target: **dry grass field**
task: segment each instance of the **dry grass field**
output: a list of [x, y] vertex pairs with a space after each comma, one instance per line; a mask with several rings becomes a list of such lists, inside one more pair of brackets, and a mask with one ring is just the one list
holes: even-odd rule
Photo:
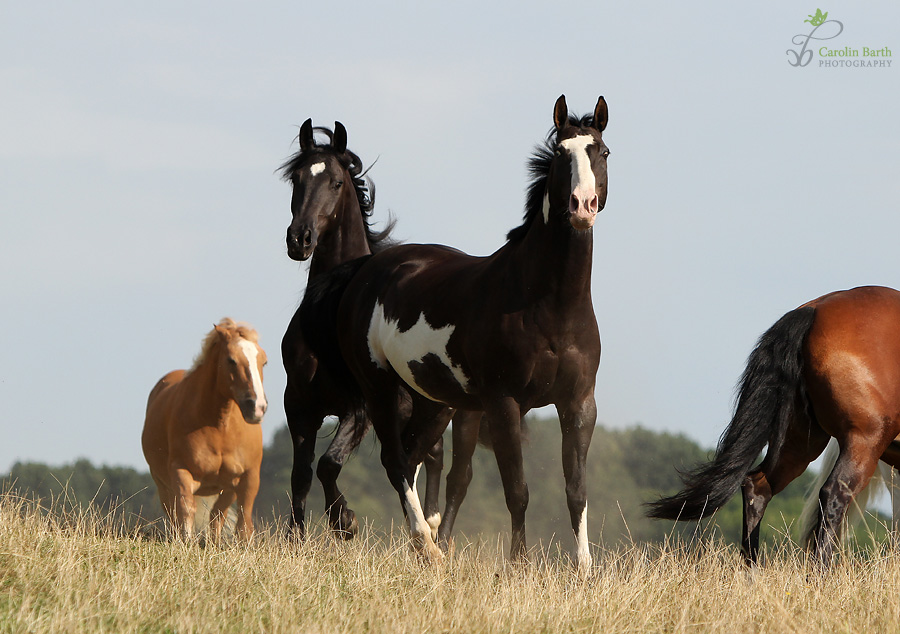
[[900, 630], [900, 557], [891, 545], [841, 557], [830, 574], [819, 574], [790, 543], [769, 553], [765, 567], [747, 571], [735, 549], [706, 538], [688, 546], [626, 546], [615, 549], [596, 548], [596, 568], [587, 578], [579, 578], [559, 551], [533, 553], [529, 564], [515, 565], [505, 561], [500, 542], [461, 545], [442, 565], [424, 565], [411, 553], [400, 528], [386, 535], [365, 528], [360, 538], [348, 543], [336, 542], [317, 526], [312, 537], [302, 545], [287, 543], [274, 527], [262, 527], [249, 545], [202, 546], [126, 533], [115, 519], [86, 512], [53, 512], [9, 495], [0, 496], [0, 632], [407, 632], [419, 634], [430, 632], [882, 632]]

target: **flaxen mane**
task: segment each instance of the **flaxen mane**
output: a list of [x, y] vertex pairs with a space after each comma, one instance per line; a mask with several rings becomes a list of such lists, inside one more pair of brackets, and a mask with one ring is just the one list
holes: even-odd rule
[[[218, 328], [223, 329], [228, 333], [229, 337], [236, 336], [243, 338], [254, 343], [258, 343], [258, 332], [246, 323], [239, 323], [228, 317], [224, 317], [218, 324]], [[200, 351], [195, 358], [191, 367], [187, 372], [192, 372], [205, 362], [220, 339], [215, 327], [204, 338]]]

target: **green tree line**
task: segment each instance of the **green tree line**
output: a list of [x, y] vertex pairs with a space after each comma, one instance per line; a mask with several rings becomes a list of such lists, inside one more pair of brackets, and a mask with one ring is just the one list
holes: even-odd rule
[[[660, 541], [673, 534], [688, 535], [699, 528], [694, 524], [650, 520], [643, 516], [642, 503], [679, 490], [681, 483], [677, 473], [709, 459], [713, 453], [683, 435], [651, 431], [640, 426], [616, 431], [598, 425], [594, 433], [588, 460], [589, 539], [610, 546], [622, 541]], [[119, 513], [129, 526], [160, 525], [161, 509], [150, 473], [125, 467], [95, 466], [85, 459], [55, 468], [37, 463], [17, 463], [0, 481], [0, 490], [73, 506], [91, 506], [103, 513]], [[561, 454], [561, 436], [558, 421], [551, 419], [528, 419], [528, 440], [523, 449], [530, 500], [525, 523], [530, 545], [560, 543], [565, 548], [571, 547], [571, 533], [565, 499]], [[357, 452], [348, 459], [338, 482], [359, 519], [383, 530], [405, 524], [398, 498], [382, 469], [377, 441], [370, 433]], [[509, 532], [509, 520], [495, 458], [488, 449], [479, 446], [473, 459], [474, 476], [454, 529], [458, 540]], [[264, 451], [260, 488], [255, 507], [256, 518], [276, 525], [282, 530], [289, 514], [292, 449], [288, 429], [282, 424]], [[786, 533], [796, 538], [798, 516], [814, 474], [808, 471], [772, 500], [766, 514], [763, 535], [768, 542]], [[702, 531], [718, 530], [727, 542], [738, 542], [742, 528], [739, 494], [702, 527]], [[307, 507], [308, 519], [320, 520], [325, 510], [320, 485], [314, 480]], [[334, 426], [326, 424], [321, 431], [316, 454], [321, 455], [330, 441]], [[452, 460], [449, 432], [445, 438], [445, 476]]]

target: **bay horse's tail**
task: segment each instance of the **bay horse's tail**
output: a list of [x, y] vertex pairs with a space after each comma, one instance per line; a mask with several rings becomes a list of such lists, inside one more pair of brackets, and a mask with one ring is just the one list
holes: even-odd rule
[[779, 455], [787, 429], [793, 419], [798, 396], [804, 393], [802, 384], [803, 348], [815, 318], [815, 308], [801, 307], [786, 314], [764, 333], [750, 356], [741, 379], [735, 415], [720, 438], [713, 461], [681, 475], [685, 488], [679, 493], [647, 504], [649, 517], [676, 520], [698, 520], [712, 514], [733, 496], [765, 446], [768, 445], [767, 457], [774, 461]]
[[337, 328], [337, 318], [338, 310], [344, 291], [359, 269], [372, 255], [367, 255], [341, 264], [330, 271], [309, 281], [299, 310], [301, 331], [307, 343], [317, 358], [320, 365], [342, 389], [350, 411], [355, 414], [360, 421], [365, 419], [365, 404], [362, 391], [340, 352]]

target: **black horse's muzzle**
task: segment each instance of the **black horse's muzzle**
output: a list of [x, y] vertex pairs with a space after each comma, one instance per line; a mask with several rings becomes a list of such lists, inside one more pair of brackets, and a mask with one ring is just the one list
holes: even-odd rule
[[311, 256], [315, 249], [316, 244], [316, 240], [312, 229], [308, 229], [296, 232], [288, 229], [287, 238], [287, 251], [290, 258], [296, 261], [305, 261]]

